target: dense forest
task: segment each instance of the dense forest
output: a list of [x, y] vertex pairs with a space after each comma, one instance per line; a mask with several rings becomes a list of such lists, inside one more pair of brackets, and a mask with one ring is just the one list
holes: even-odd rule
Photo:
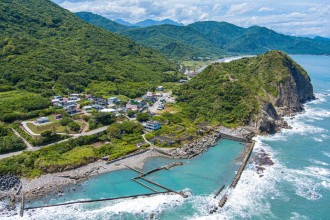
[[100, 19], [101, 16], [89, 13], [88, 20], [86, 19], [88, 12], [84, 12], [85, 17], [80, 17], [92, 24], [99, 26], [107, 30], [113, 31], [125, 36], [141, 44], [157, 50], [161, 52], [170, 58], [178, 59], [182, 60], [194, 57], [207, 57], [216, 58], [223, 55], [244, 54], [260, 54], [272, 50], [281, 50], [287, 53], [296, 54], [330, 54], [330, 41], [319, 38], [313, 39], [305, 37], [296, 37], [281, 34], [267, 28], [258, 26], [253, 26], [248, 28], [244, 28], [225, 22], [218, 22], [212, 21], [198, 22], [185, 26], [167, 25], [144, 27], [146, 28], [134, 28], [130, 27], [126, 29], [122, 28], [120, 29], [116, 28], [117, 24], [109, 22], [106, 18]]
[[4, 89], [13, 87], [38, 93], [46, 96], [56, 93], [66, 94], [71, 91], [82, 92], [89, 84], [91, 80], [99, 82], [108, 81], [113, 83], [114, 87], [119, 86], [128, 82], [133, 83], [148, 82], [142, 89], [146, 91], [153, 85], [165, 81], [177, 81], [180, 76], [176, 69], [176, 65], [170, 62], [158, 52], [146, 48], [126, 38], [91, 25], [83, 21], [72, 13], [47, 0], [6, 0], [0, 2], [0, 78], [0, 88]]

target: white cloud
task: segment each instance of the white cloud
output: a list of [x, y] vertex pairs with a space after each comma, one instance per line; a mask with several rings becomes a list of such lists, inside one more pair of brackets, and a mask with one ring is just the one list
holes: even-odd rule
[[257, 11], [262, 12], [267, 12], [272, 11], [275, 9], [267, 7], [263, 7], [261, 8]]
[[330, 6], [327, 0], [295, 0], [268, 0], [265, 6], [265, 0], [255, 0], [253, 1], [241, 0], [165, 0], [71, 0], [53, 0], [53, 1], [74, 12], [83, 11], [90, 11], [104, 16], [111, 19], [121, 18], [131, 22], [135, 22], [149, 18], [159, 20], [169, 18], [186, 24], [202, 20], [226, 21], [238, 25], [245, 27], [255, 25], [265, 26], [279, 32], [297, 35], [316, 34], [330, 37]]
[[252, 9], [250, 8], [249, 7], [248, 3], [245, 2], [245, 3], [231, 5], [227, 13], [226, 12], [226, 16], [232, 16], [241, 14], [246, 12]]

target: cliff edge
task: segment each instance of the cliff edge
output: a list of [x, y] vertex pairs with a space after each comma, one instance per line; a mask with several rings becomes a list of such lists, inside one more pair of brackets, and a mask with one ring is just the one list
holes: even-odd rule
[[184, 112], [189, 115], [192, 120], [207, 121], [228, 127], [250, 126], [261, 133], [274, 133], [281, 127], [287, 127], [286, 123], [282, 119], [283, 116], [298, 112], [303, 110], [303, 103], [315, 98], [313, 94], [313, 88], [310, 78], [305, 70], [287, 55], [280, 51], [271, 51], [255, 57], [245, 58], [227, 63], [216, 63], [211, 65], [187, 83], [174, 92], [178, 97], [177, 99]]

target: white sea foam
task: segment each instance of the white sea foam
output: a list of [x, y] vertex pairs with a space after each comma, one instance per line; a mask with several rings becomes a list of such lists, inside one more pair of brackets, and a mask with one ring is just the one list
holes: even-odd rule
[[329, 164], [325, 162], [313, 159], [310, 159], [309, 161], [314, 164], [318, 165], [329, 166]]
[[318, 104], [322, 103], [327, 102], [326, 96], [329, 96], [323, 93], [316, 93], [314, 94], [316, 99], [309, 102], [308, 104]]
[[329, 139], [330, 137], [330, 136], [325, 134], [321, 134], [321, 137], [325, 139]]
[[290, 220], [302, 220], [309, 219], [307, 217], [296, 212], [292, 212], [291, 214], [293, 215], [290, 217]]
[[[157, 215], [165, 210], [170, 209], [176, 206], [180, 206], [184, 201], [185, 199], [178, 195], [158, 195], [149, 197], [133, 199], [127, 199], [119, 201], [105, 202], [98, 206], [92, 205], [77, 205], [39, 209], [31, 211], [25, 211], [24, 215], [24, 219], [60, 219], [64, 220], [73, 218], [76, 219], [124, 219], [126, 214], [130, 214], [133, 216], [137, 216], [140, 218], [148, 218], [152, 212], [157, 216]], [[1, 219], [9, 220], [22, 219], [16, 216], [7, 217], [0, 215]]]
[[322, 151], [322, 153], [326, 156], [330, 158], [330, 153], [328, 152]]
[[[202, 217], [196, 217], [196, 219], [249, 219], [258, 216], [265, 216], [272, 217], [273, 215], [270, 210], [271, 206], [266, 198], [271, 197], [276, 198], [284, 196], [281, 193], [276, 187], [276, 183], [280, 178], [281, 172], [281, 168], [278, 167], [276, 159], [274, 159], [275, 165], [267, 167], [263, 175], [262, 179], [255, 170], [255, 164], [248, 164], [236, 188], [228, 193], [228, 199], [226, 205], [215, 214]], [[256, 152], [266, 151], [270, 155], [274, 155], [275, 152], [257, 138], [254, 150]]]
[[317, 142], [323, 142], [323, 140], [319, 138], [314, 137], [313, 139]]
[[315, 175], [326, 176], [324, 177], [330, 176], [330, 170], [325, 168], [319, 167], [307, 167], [306, 169], [310, 171], [311, 174]]
[[[268, 137], [259, 137], [255, 138], [256, 142], [254, 153], [263, 151], [270, 155], [270, 156], [275, 163], [273, 166], [265, 166], [266, 169], [262, 172], [263, 177], [260, 177], [253, 164], [249, 164], [243, 173], [241, 178], [237, 186], [229, 195], [228, 200], [224, 208], [219, 210], [215, 215], [211, 215], [200, 217], [196, 217], [196, 219], [250, 219], [254, 217], [276, 218], [271, 211], [270, 200], [276, 200], [289, 201], [288, 195], [284, 195], [285, 191], [281, 190], [280, 186], [286, 183], [295, 190], [295, 194], [307, 200], [317, 200], [322, 198], [321, 189], [330, 188], [330, 170], [326, 168], [317, 166], [312, 166], [301, 169], [291, 169], [285, 166], [282, 162], [277, 159], [277, 152], [272, 148], [261, 141], [266, 140], [277, 140], [284, 137], [289, 134], [282, 134], [277, 136], [275, 135]], [[306, 219], [306, 216], [301, 215], [298, 213], [292, 213], [291, 219]], [[316, 160], [312, 160], [313, 163], [317, 165], [327, 165], [329, 164]], [[330, 157], [330, 153], [324, 152]]]

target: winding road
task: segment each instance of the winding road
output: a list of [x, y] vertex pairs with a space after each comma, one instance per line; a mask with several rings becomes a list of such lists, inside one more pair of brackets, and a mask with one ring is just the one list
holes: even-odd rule
[[78, 134], [75, 134], [71, 135], [72, 137], [62, 140], [58, 142], [53, 143], [46, 145], [38, 147], [39, 146], [34, 147], [21, 136], [17, 131], [13, 129], [14, 133], [23, 140], [27, 147], [25, 150], [9, 153], [0, 155], [0, 159], [2, 159], [17, 155], [18, 155], [24, 152], [25, 151], [35, 151], [43, 147], [51, 146], [52, 145], [65, 142], [71, 140], [71, 139], [75, 139], [82, 136], [86, 136], [95, 134], [100, 133], [104, 131], [108, 128], [108, 126], [104, 126], [91, 131]]

